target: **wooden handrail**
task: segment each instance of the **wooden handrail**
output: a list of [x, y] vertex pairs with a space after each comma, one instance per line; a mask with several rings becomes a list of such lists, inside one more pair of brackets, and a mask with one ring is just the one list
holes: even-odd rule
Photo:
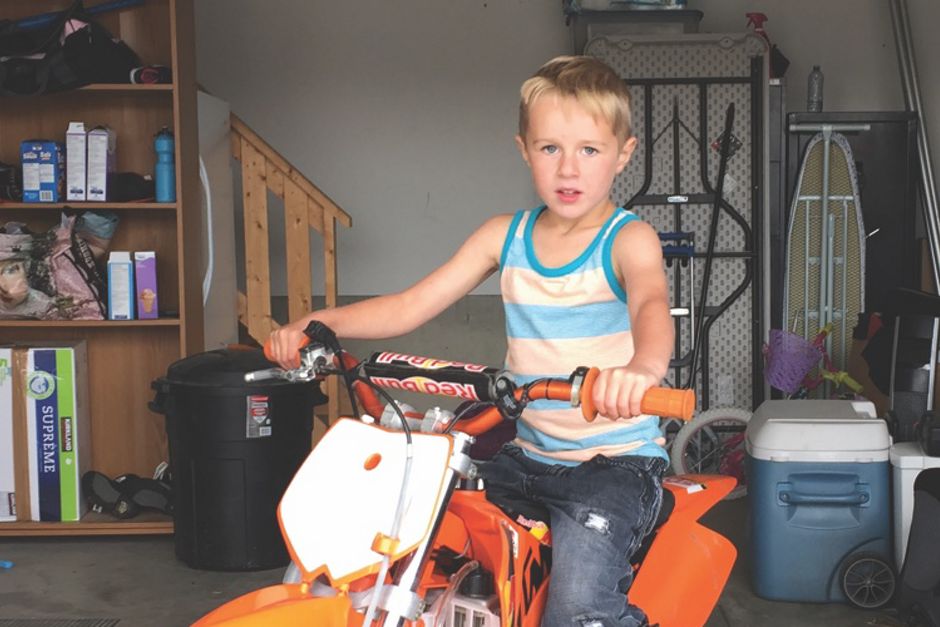
[[[312, 289], [310, 237], [309, 228], [315, 229], [323, 238], [325, 306], [332, 307], [337, 305], [336, 221], [349, 228], [352, 224], [351, 217], [237, 116], [230, 114], [232, 156], [241, 163], [244, 220], [246, 293], [238, 293], [239, 320], [248, 330], [248, 334], [261, 344], [278, 325], [271, 316], [271, 307], [267, 191], [284, 200], [285, 222], [285, 245], [287, 261], [288, 318], [294, 320], [312, 311]], [[327, 381], [328, 407], [330, 422], [337, 418], [339, 410], [338, 378], [330, 377]]]

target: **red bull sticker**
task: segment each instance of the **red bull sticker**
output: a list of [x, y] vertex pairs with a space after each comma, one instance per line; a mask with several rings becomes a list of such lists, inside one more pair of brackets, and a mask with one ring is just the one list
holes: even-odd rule
[[469, 400], [479, 400], [473, 385], [455, 382], [438, 382], [425, 377], [411, 377], [404, 379], [399, 379], [388, 377], [371, 377], [372, 382], [382, 387], [426, 394], [457, 397]]
[[252, 395], [247, 397], [246, 438], [251, 439], [255, 439], [263, 437], [268, 437], [272, 435], [269, 397], [264, 395]]

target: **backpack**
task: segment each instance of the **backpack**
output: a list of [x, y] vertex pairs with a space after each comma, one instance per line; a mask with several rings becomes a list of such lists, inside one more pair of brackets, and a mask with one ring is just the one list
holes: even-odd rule
[[75, 0], [71, 6], [38, 26], [26, 26], [7, 20], [0, 21], [0, 95], [11, 96], [20, 95], [24, 96], [72, 89], [92, 83], [129, 83], [131, 69], [140, 65], [137, 55], [124, 42], [114, 39], [110, 33], [87, 14], [81, 0]]

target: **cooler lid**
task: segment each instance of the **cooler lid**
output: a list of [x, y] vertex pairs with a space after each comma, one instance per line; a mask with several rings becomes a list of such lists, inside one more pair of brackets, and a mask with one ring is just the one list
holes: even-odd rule
[[763, 402], [754, 413], [748, 424], [746, 435], [746, 450], [755, 459], [784, 462], [888, 462], [891, 442], [886, 423], [877, 417], [874, 405], [870, 402], [831, 400], [771, 400]]
[[[188, 356], [173, 363], [168, 367], [165, 379], [171, 384], [194, 385], [206, 385], [242, 387], [255, 384], [246, 384], [243, 377], [246, 372], [271, 368], [276, 365], [268, 361], [260, 349], [219, 349]], [[285, 382], [277, 380], [264, 381], [263, 385], [277, 385]]]

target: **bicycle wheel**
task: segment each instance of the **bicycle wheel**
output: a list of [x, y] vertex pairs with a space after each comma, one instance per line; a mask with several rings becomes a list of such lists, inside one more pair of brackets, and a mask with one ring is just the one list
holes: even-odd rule
[[673, 471], [677, 474], [721, 474], [735, 477], [739, 484], [725, 498], [729, 500], [739, 498], [746, 494], [747, 486], [745, 471], [745, 430], [752, 412], [738, 408], [714, 408], [701, 413], [681, 428], [672, 445], [671, 460]]

